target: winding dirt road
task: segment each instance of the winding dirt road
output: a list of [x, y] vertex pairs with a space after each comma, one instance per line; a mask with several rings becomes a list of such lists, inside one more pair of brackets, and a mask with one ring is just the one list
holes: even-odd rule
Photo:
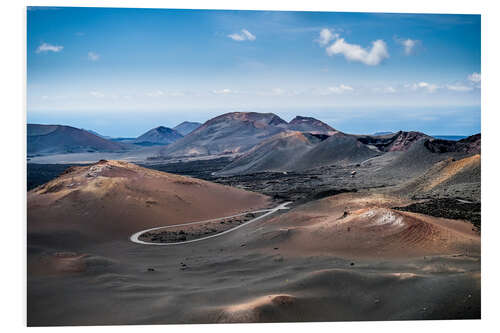
[[[222, 217], [203, 221], [199, 221], [181, 224], [157, 227], [144, 230], [137, 232], [130, 236], [130, 240], [135, 243], [147, 245], [156, 245], [160, 246], [169, 245], [178, 245], [202, 241], [211, 238], [215, 238], [236, 230], [249, 224], [255, 222], [268, 216], [280, 210], [290, 209], [286, 206], [292, 202], [286, 202], [271, 209], [260, 210], [249, 212], [242, 213], [230, 216]], [[261, 213], [263, 212], [267, 212], [262, 215], [237, 226], [219, 233], [204, 237], [181, 242], [167, 243], [147, 242], [139, 240], [140, 235], [144, 233], [156, 230], [175, 227], [206, 223], [228, 218], [236, 217], [245, 215], [251, 213]]]

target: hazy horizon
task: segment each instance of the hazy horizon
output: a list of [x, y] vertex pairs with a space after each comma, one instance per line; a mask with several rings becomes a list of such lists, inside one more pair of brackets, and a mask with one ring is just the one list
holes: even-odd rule
[[[372, 134], [376, 132], [390, 131], [395, 132], [399, 130], [408, 131], [417, 131], [432, 135], [446, 135], [469, 136], [481, 132], [480, 107], [468, 106], [449, 108], [427, 108], [421, 109], [409, 108], [403, 109], [398, 107], [370, 110], [365, 108], [333, 109], [290, 109], [286, 110], [266, 109], [240, 110], [203, 110], [166, 112], [156, 111], [130, 111], [126, 113], [118, 112], [93, 111], [58, 114], [47, 112], [28, 113], [28, 123], [66, 125], [95, 131], [102, 135], [114, 137], [136, 137], [155, 127], [164, 126], [172, 128], [184, 121], [190, 121], [203, 123], [216, 116], [229, 112], [270, 112], [276, 114], [288, 122], [298, 115], [316, 118], [341, 131], [354, 134]], [[410, 123], [406, 120], [407, 114], [416, 112], [419, 116]], [[460, 117], [460, 121], [455, 120]]]

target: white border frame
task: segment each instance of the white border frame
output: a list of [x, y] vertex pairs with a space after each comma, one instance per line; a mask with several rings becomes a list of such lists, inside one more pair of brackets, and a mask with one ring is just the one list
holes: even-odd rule
[[497, 3], [493, 1], [422, 0], [409, 2], [393, 0], [363, 1], [346, 1], [342, 2], [311, 0], [306, 1], [290, 0], [273, 1], [265, 0], [241, 1], [213, 0], [209, 1], [179, 0], [162, 1], [145, 0], [141, 1], [127, 0], [87, 1], [79, 0], [37, 1], [4, 1], [1, 12], [2, 54], [1, 68], [2, 78], [1, 110], [3, 118], [2, 134], [2, 183], [8, 186], [1, 186], [3, 224], [9, 237], [2, 243], [2, 308], [3, 327], [21, 329], [26, 328], [26, 255], [26, 116], [25, 108], [26, 48], [26, 5], [61, 6], [222, 9], [288, 10], [407, 13], [457, 13], [482, 14], [482, 164], [482, 202], [483, 206], [482, 249], [482, 320], [476, 321], [352, 322], [289, 324], [187, 325], [41, 328], [36, 330], [46, 331], [63, 330], [123, 331], [142, 330], [154, 331], [159, 330], [229, 332], [236, 329], [241, 333], [264, 329], [300, 332], [310, 329], [322, 331], [341, 330], [379, 332], [411, 332], [452, 330], [456, 332], [468, 332], [480, 330], [492, 331], [498, 328], [499, 271], [497, 257], [500, 232], [494, 208], [499, 184], [496, 170], [499, 161], [497, 144], [500, 140], [498, 136], [499, 112], [498, 94], [499, 60], [498, 33], [500, 29], [500, 17]]

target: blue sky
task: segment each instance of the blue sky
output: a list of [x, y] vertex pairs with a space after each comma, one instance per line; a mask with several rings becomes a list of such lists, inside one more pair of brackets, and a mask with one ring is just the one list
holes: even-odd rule
[[30, 7], [27, 16], [27, 100], [28, 122], [57, 123], [92, 129], [111, 136], [135, 136], [157, 125], [174, 126], [183, 120], [204, 121], [218, 114], [233, 111], [275, 112], [287, 120], [298, 114], [318, 117], [334, 127], [347, 132], [364, 133], [385, 130], [418, 130], [433, 134], [472, 134], [480, 131], [481, 60], [480, 15], [380, 14], [358, 13], [235, 11]]

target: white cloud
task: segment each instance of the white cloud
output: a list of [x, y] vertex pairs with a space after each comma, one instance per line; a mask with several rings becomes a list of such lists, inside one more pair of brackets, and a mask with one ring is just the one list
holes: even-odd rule
[[473, 72], [475, 73], [473, 73], [468, 76], [468, 80], [472, 82], [477, 83], [481, 82], [481, 73]]
[[370, 66], [374, 66], [380, 64], [384, 59], [389, 57], [386, 44], [383, 40], [377, 40], [372, 42], [372, 46], [370, 50], [365, 49], [358, 45], [354, 44], [350, 44], [346, 42], [343, 38], [339, 38], [325, 50], [329, 56], [343, 54], [346, 59], [350, 61], [358, 61]]
[[338, 33], [334, 33], [330, 30], [325, 28], [320, 31], [320, 33], [319, 37], [316, 41], [322, 46], [325, 46], [332, 40], [340, 38]]
[[91, 61], [95, 61], [99, 60], [100, 56], [100, 55], [94, 52], [88, 52], [88, 59]]
[[96, 91], [91, 91], [90, 94], [91, 95], [94, 97], [99, 98], [103, 98], [104, 96], [105, 95], [100, 92]]
[[417, 45], [421, 44], [421, 41], [408, 38], [407, 39], [401, 38], [395, 38], [395, 41], [401, 45], [402, 45], [404, 49], [404, 53], [407, 55], [411, 55], [414, 52]]
[[412, 52], [418, 41], [414, 40], [407, 38], [409, 39], [404, 40], [401, 42], [404, 47], [404, 51], [406, 55], [410, 55]]
[[59, 52], [65, 47], [61, 46], [53, 45], [46, 43], [42, 43], [36, 50], [35, 52], [37, 53], [46, 52]]
[[454, 85], [447, 85], [447, 89], [449, 90], [461, 92], [464, 92], [473, 90], [473, 87], [469, 86], [462, 85], [458, 84]]
[[251, 33], [247, 30], [242, 28], [241, 33], [235, 33], [228, 35], [228, 37], [236, 41], [245, 41], [247, 40], [252, 41], [256, 40], [256, 36]]
[[409, 87], [415, 91], [420, 90], [424, 90], [431, 93], [435, 92], [435, 91], [440, 87], [435, 84], [431, 84], [426, 82], [418, 82], [420, 83], [415, 83]]
[[212, 93], [218, 95], [227, 95], [235, 92], [233, 92], [233, 91], [227, 88], [219, 90], [213, 90]]

